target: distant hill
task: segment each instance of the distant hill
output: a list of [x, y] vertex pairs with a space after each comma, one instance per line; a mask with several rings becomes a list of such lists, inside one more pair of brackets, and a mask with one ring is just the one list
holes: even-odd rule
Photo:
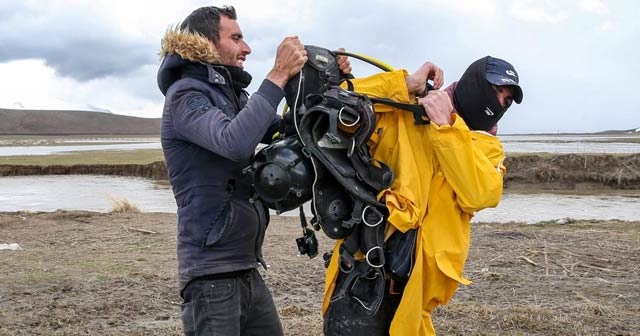
[[[111, 134], [134, 135], [160, 135], [161, 118], [143, 118], [120, 115], [108, 112], [65, 110], [36, 110], [0, 108], [0, 135], [76, 135]], [[566, 134], [597, 134], [606, 135], [629, 134], [640, 134], [640, 128], [623, 130], [610, 130], [593, 133], [563, 133]]]
[[640, 134], [640, 128], [633, 128], [635, 129], [621, 130], [609, 130], [601, 132], [598, 132], [595, 134], [612, 135], [633, 134]]
[[85, 111], [53, 110], [38, 110], [6, 109], [0, 108], [0, 135], [53, 135], [98, 134], [147, 135], [158, 135], [160, 131], [161, 118], [141, 118], [101, 112]]

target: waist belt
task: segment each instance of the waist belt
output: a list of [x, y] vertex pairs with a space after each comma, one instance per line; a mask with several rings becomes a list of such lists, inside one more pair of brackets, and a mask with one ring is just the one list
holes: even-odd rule
[[217, 280], [233, 278], [248, 274], [253, 271], [255, 270], [255, 268], [251, 268], [249, 269], [241, 270], [222, 273], [213, 274], [209, 274], [195, 278], [194, 280], [202, 280], [206, 281]]

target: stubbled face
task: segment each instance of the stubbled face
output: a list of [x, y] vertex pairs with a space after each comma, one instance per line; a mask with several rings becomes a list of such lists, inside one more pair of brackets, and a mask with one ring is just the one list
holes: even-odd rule
[[235, 66], [242, 68], [247, 56], [252, 52], [248, 44], [244, 41], [243, 36], [237, 21], [224, 16], [220, 16], [219, 36], [219, 40], [217, 43], [213, 43], [218, 52], [221, 59], [221, 64]]
[[513, 86], [500, 86], [492, 85], [493, 88], [496, 95], [499, 100], [501, 105], [505, 108], [509, 108], [513, 102], [515, 93], [515, 90]]

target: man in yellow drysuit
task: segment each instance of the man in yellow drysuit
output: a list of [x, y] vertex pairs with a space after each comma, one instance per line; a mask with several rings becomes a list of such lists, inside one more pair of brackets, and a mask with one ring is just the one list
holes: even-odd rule
[[[517, 73], [511, 64], [503, 60], [487, 56], [472, 63], [459, 80], [443, 91], [430, 90], [426, 96], [416, 98], [413, 94], [424, 91], [412, 87], [422, 79], [436, 79], [435, 65], [427, 63], [411, 76], [404, 70], [388, 72], [365, 78], [351, 80], [355, 91], [373, 97], [387, 97], [399, 102], [418, 103], [424, 106], [430, 121], [428, 125], [414, 125], [413, 114], [387, 105], [375, 104], [376, 129], [369, 143], [372, 157], [389, 165], [395, 176], [393, 184], [378, 195], [378, 199], [386, 204], [389, 212], [386, 238], [396, 230], [404, 232], [417, 228], [414, 265], [408, 280], [397, 293], [392, 282], [388, 282], [380, 314], [367, 318], [361, 318], [349, 300], [337, 300], [333, 295], [340, 285], [339, 252], [341, 241], [337, 243], [327, 271], [323, 312], [325, 317], [324, 328], [325, 335], [436, 335], [430, 316], [434, 308], [449, 301], [460, 283], [466, 285], [471, 282], [462, 275], [468, 253], [470, 236], [469, 223], [475, 211], [497, 205], [502, 195], [504, 168], [504, 150], [495, 134], [498, 121], [513, 101], [521, 102], [522, 94]], [[441, 75], [434, 86], [438, 88], [442, 82]]]

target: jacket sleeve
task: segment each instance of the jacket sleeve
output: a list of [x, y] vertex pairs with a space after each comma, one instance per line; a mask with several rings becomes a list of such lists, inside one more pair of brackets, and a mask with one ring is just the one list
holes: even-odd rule
[[194, 143], [228, 159], [234, 161], [244, 161], [254, 154], [256, 148], [274, 122], [277, 105], [284, 96], [283, 90], [268, 80], [264, 80], [258, 91], [251, 96], [243, 109], [233, 118], [228, 117], [235, 113], [235, 107], [231, 104], [220, 106], [215, 106], [205, 93], [191, 87], [177, 90], [172, 96], [171, 105], [173, 125], [179, 138]]
[[[365, 94], [370, 97], [383, 98], [389, 98], [401, 102], [409, 102], [410, 100], [407, 87], [406, 86], [405, 77], [409, 75], [407, 71], [403, 69], [379, 73], [368, 77], [352, 79], [350, 81], [353, 85], [356, 92]], [[394, 111], [394, 108], [388, 105], [382, 104], [375, 104], [375, 113], [385, 113]], [[343, 83], [341, 87], [346, 88], [346, 83]]]
[[431, 137], [433, 141], [435, 154], [446, 179], [456, 194], [456, 200], [464, 212], [471, 213], [489, 207], [495, 207], [499, 203], [503, 188], [503, 177], [506, 170], [503, 164], [504, 152], [501, 144], [498, 138], [487, 133], [471, 131], [460, 117], [454, 114], [455, 118], [453, 125], [438, 126], [432, 123], [432, 130]]
[[276, 136], [280, 134], [281, 117], [275, 114], [273, 118], [271, 123], [263, 137], [260, 142], [260, 143], [265, 144], [271, 144]]

